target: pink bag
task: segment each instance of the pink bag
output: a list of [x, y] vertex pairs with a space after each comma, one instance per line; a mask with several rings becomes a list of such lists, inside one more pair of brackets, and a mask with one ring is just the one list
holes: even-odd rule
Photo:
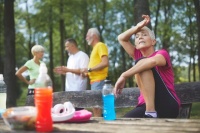
[[74, 116], [70, 119], [65, 122], [85, 122], [89, 121], [92, 115], [92, 113], [87, 110], [84, 109], [82, 110], [75, 111]]

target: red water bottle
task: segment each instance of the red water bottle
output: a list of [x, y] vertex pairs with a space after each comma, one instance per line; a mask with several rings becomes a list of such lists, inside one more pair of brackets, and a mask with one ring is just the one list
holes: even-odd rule
[[36, 121], [35, 126], [37, 131], [40, 132], [49, 132], [53, 130], [53, 125], [51, 113], [52, 103], [53, 99], [52, 82], [50, 78], [47, 73], [47, 69], [45, 64], [41, 64], [40, 67], [40, 72], [38, 78], [36, 79], [36, 83], [35, 83], [37, 87], [35, 89], [34, 99], [36, 108], [37, 110]]
[[52, 99], [52, 88], [35, 88], [35, 105], [37, 110], [36, 123], [36, 130], [39, 132], [49, 132], [53, 130], [53, 124], [51, 115], [52, 101], [53, 97]]

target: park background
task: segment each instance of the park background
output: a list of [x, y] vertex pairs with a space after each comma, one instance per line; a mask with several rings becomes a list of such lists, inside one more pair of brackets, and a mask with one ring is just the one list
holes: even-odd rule
[[[25, 103], [27, 91], [27, 85], [23, 83], [16, 78], [15, 73], [26, 61], [32, 58], [31, 51], [31, 47], [36, 44], [39, 44], [45, 47], [45, 54], [43, 60], [47, 65], [49, 70], [48, 72], [53, 82], [54, 92], [64, 91], [65, 77], [53, 73], [53, 68], [60, 65], [66, 65], [68, 55], [64, 49], [64, 40], [68, 38], [73, 38], [77, 40], [79, 49], [90, 55], [91, 47], [87, 45], [85, 38], [88, 28], [95, 27], [99, 29], [101, 36], [101, 40], [108, 46], [109, 52], [109, 78], [115, 83], [120, 74], [131, 67], [133, 64], [133, 60], [126, 53], [117, 40], [117, 36], [124, 31], [133, 26], [142, 20], [141, 15], [143, 14], [147, 14], [151, 16], [151, 22], [148, 26], [154, 31], [157, 40], [156, 49], [166, 48], [169, 51], [175, 74], [175, 84], [179, 84], [185, 82], [199, 82], [200, 76], [200, 0], [189, 0], [185, 1], [179, 0], [150, 0], [152, 1], [144, 0], [0, 0], [0, 73], [4, 74], [5, 81], [8, 87], [7, 96], [7, 107], [18, 106], [23, 106]], [[194, 103], [192, 109], [192, 118], [200, 118], [200, 103]], [[134, 78], [129, 78], [125, 87], [135, 87]], [[28, 77], [28, 75], [24, 72], [24, 76]], [[117, 112], [122, 112], [125, 110], [121, 110]], [[131, 40], [134, 41], [134, 36]]]

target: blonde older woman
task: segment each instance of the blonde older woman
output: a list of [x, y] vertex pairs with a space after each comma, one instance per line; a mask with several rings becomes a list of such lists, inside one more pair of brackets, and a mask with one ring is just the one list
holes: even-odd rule
[[[33, 57], [33, 58], [29, 60], [16, 72], [16, 76], [22, 81], [28, 85], [28, 95], [32, 95], [34, 94], [35, 82], [35, 81], [39, 74], [39, 67], [42, 62], [41, 59], [43, 58], [44, 52], [44, 47], [40, 45], [34, 45], [31, 50]], [[21, 74], [26, 71], [27, 70], [28, 70], [29, 78], [29, 80], [25, 78], [25, 77]]]

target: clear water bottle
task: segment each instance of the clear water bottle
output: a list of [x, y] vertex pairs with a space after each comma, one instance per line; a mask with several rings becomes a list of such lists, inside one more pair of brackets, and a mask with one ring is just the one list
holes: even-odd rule
[[103, 104], [103, 114], [104, 120], [114, 120], [116, 119], [115, 106], [115, 98], [113, 92], [113, 87], [110, 80], [105, 80], [105, 83], [102, 90]]
[[47, 68], [45, 64], [43, 63], [40, 64], [38, 79], [37, 77], [35, 84], [36, 83], [35, 93], [34, 95], [35, 105], [37, 110], [36, 121], [35, 126], [37, 131], [40, 132], [49, 132], [53, 130], [53, 123], [51, 113], [52, 104], [53, 100], [53, 96], [52, 81], [48, 74], [47, 73]]
[[39, 74], [35, 82], [36, 88], [39, 87], [47, 87], [52, 88], [52, 81], [50, 77], [47, 72], [48, 72], [48, 70], [45, 63], [41, 63], [40, 66], [39, 70]]
[[7, 91], [7, 87], [4, 81], [4, 79], [3, 74], [0, 74], [0, 109], [2, 110], [6, 109], [6, 105]]

